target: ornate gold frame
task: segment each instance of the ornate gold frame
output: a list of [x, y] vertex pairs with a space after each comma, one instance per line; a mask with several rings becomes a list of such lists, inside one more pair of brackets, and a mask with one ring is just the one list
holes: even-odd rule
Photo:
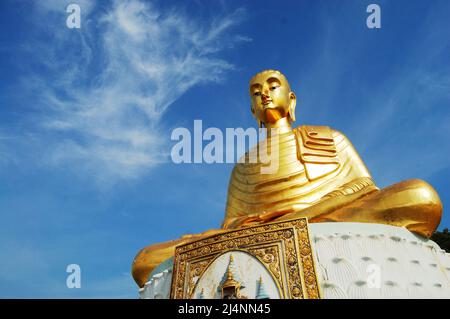
[[275, 280], [283, 299], [317, 299], [321, 296], [317, 278], [314, 259], [309, 236], [307, 218], [296, 219], [243, 228], [215, 235], [176, 247], [175, 252], [171, 290], [171, 299], [188, 299], [192, 297], [196, 282], [195, 278], [200, 278], [207, 268], [218, 256], [230, 251], [237, 250], [246, 252], [258, 259], [266, 268]]

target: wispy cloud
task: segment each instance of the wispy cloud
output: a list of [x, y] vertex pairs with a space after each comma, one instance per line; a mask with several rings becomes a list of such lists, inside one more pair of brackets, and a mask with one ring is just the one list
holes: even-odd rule
[[[168, 125], [162, 121], [162, 116], [169, 106], [193, 86], [217, 81], [228, 71], [233, 70], [233, 65], [219, 57], [222, 51], [249, 38], [231, 34], [230, 29], [244, 18], [244, 11], [239, 9], [231, 13], [219, 14], [207, 23], [194, 18], [183, 11], [171, 9], [163, 11], [154, 4], [137, 0], [114, 1], [107, 10], [96, 13], [95, 17], [85, 18], [79, 31], [62, 28], [56, 29], [54, 46], [39, 42], [32, 48], [40, 47], [39, 63], [46, 69], [42, 74], [34, 74], [27, 79], [29, 89], [39, 93], [39, 110], [42, 115], [40, 121], [45, 132], [59, 135], [48, 147], [47, 161], [54, 164], [70, 163], [78, 169], [82, 168], [102, 182], [110, 182], [122, 178], [133, 178], [145, 172], [166, 159], [168, 152], [164, 147], [167, 141], [161, 139], [161, 133]], [[51, 2], [43, 6], [38, 12], [42, 19], [61, 6]]]

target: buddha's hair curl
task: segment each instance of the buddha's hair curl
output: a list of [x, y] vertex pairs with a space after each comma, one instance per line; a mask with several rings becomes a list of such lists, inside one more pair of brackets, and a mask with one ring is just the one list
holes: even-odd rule
[[277, 70], [270, 69], [266, 69], [258, 73], [254, 76], [251, 79], [249, 83], [249, 84], [252, 83], [257, 76], [266, 74], [267, 73], [273, 73], [277, 74], [283, 78], [288, 85], [290, 90], [289, 82], [284, 74]]

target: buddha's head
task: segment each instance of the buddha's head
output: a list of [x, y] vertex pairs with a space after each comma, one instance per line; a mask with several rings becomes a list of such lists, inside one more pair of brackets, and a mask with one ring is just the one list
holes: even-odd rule
[[296, 95], [291, 91], [290, 86], [286, 78], [281, 72], [274, 70], [264, 70], [253, 77], [250, 82], [249, 91], [251, 99], [251, 111], [258, 123], [259, 127], [265, 126], [267, 127], [283, 118], [287, 118], [290, 123], [295, 121]]

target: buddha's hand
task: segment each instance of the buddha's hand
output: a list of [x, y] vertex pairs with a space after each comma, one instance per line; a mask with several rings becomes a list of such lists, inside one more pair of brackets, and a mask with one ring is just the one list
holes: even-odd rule
[[222, 228], [227, 229], [233, 229], [243, 227], [247, 227], [260, 224], [269, 222], [274, 220], [281, 216], [288, 214], [294, 211], [296, 209], [293, 207], [289, 207], [280, 210], [272, 211], [264, 211], [263, 213], [259, 213], [251, 214], [246, 216], [236, 217], [228, 219], [223, 223]]
[[324, 196], [321, 201], [331, 198], [343, 196], [353, 195], [354, 194], [365, 195], [374, 191], [378, 190], [378, 189], [373, 181], [370, 177], [362, 177], [353, 180], [350, 182], [343, 185], [329, 193]]
[[264, 212], [258, 216], [260, 221], [263, 222], [263, 223], [272, 221], [280, 217], [291, 213], [295, 211], [295, 209], [294, 205], [290, 205], [292, 206], [278, 210], [266, 212]]
[[231, 218], [225, 220], [222, 226], [223, 229], [233, 229], [250, 226], [259, 224], [264, 221], [261, 219], [260, 214], [254, 213], [256, 214], [251, 214], [249, 215]]
[[192, 241], [206, 237], [214, 235], [220, 233], [224, 231], [224, 229], [211, 229], [204, 232], [197, 234], [186, 234], [180, 237], [179, 242], [180, 240], [187, 241]]
[[308, 207], [296, 207], [294, 204], [294, 210], [292, 213], [288, 213], [276, 219], [278, 221], [282, 221], [297, 218], [301, 218], [305, 217], [308, 218], [309, 222], [314, 222], [333, 221], [333, 212], [350, 204], [362, 197], [378, 190], [371, 178], [364, 177], [362, 178], [358, 178], [350, 182], [343, 185], [322, 197], [318, 202]]

